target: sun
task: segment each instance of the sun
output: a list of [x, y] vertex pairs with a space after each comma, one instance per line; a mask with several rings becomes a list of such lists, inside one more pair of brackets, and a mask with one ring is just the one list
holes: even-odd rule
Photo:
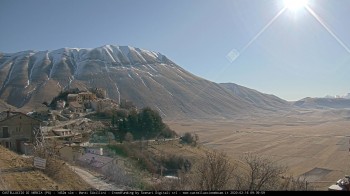
[[286, 8], [290, 9], [288, 10], [296, 11], [306, 7], [308, 3], [308, 0], [284, 0]]

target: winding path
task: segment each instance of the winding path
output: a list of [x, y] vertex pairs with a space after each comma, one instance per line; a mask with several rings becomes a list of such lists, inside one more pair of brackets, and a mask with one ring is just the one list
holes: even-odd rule
[[100, 178], [93, 175], [89, 172], [78, 167], [74, 166], [70, 166], [71, 169], [76, 173], [84, 180], [93, 187], [101, 191], [122, 191], [123, 189], [114, 185], [115, 184], [108, 183], [103, 180]]

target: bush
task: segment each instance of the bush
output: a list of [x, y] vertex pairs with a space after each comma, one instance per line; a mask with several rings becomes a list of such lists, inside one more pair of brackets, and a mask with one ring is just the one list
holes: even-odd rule
[[165, 138], [171, 138], [176, 136], [177, 135], [175, 131], [171, 130], [166, 124], [165, 126], [160, 133], [160, 137], [161, 136]]
[[198, 135], [196, 134], [192, 134], [187, 132], [184, 134], [185, 135], [181, 137], [181, 141], [184, 143], [195, 146], [197, 145], [198, 137]]
[[232, 164], [230, 160], [225, 153], [220, 153], [216, 151], [209, 151], [202, 157], [202, 161], [199, 162], [195, 168], [195, 172], [194, 185], [195, 188], [201, 190], [211, 190], [209, 191], [223, 190], [229, 186], [233, 186], [229, 182], [234, 176], [234, 170], [238, 167]]
[[161, 158], [161, 163], [164, 168], [165, 166], [165, 173], [171, 175], [169, 174], [173, 175], [176, 174], [179, 170], [183, 170], [186, 172], [188, 172], [190, 170], [191, 166], [192, 165], [190, 161], [184, 157], [180, 155], [170, 155], [170, 154]]
[[123, 157], [127, 157], [128, 155], [126, 150], [125, 145], [109, 145], [106, 147], [110, 149], [118, 155]]
[[153, 163], [150, 157], [152, 157], [148, 151], [140, 151], [139, 147], [134, 143], [122, 143], [124, 144], [110, 145], [108, 147], [117, 154], [124, 157], [128, 157], [136, 161], [140, 168], [146, 170], [147, 170], [152, 173], [154, 173], [157, 171], [156, 167]]
[[242, 162], [248, 166], [248, 175], [244, 178], [248, 180], [246, 180], [246, 185], [241, 188], [249, 190], [276, 190], [280, 182], [281, 184], [281, 178], [280, 176], [285, 174], [287, 170], [287, 167], [279, 165], [274, 161], [270, 158], [254, 154], [248, 153], [243, 156]]

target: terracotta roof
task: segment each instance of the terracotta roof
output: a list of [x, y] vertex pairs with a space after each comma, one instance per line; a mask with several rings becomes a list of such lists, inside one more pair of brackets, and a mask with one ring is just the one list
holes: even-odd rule
[[72, 135], [72, 131], [69, 129], [54, 129], [51, 131], [57, 135], [60, 135], [60, 133], [69, 132], [70, 131]]
[[11, 118], [15, 116], [20, 115], [30, 118], [31, 118], [39, 122], [41, 122], [41, 120], [34, 118], [23, 113], [19, 112], [7, 111], [2, 111], [4, 112], [0, 112], [0, 121], [3, 121]]
[[83, 106], [77, 102], [72, 102], [68, 105], [73, 107], [76, 108], [80, 108]]
[[70, 129], [53, 129], [54, 132], [59, 132], [72, 131]]
[[68, 94], [68, 98], [73, 97], [77, 97], [79, 95], [77, 94]]
[[86, 94], [94, 94], [90, 92], [82, 92], [78, 94], [81, 94], [79, 95]]

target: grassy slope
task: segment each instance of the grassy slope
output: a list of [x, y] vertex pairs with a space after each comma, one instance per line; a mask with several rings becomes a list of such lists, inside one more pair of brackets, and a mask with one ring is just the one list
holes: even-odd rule
[[33, 167], [33, 158], [25, 158], [1, 146], [0, 147], [0, 169], [1, 173], [0, 178], [0, 190], [58, 190], [79, 190], [86, 190], [90, 188], [90, 186], [78, 176], [69, 169], [63, 162], [59, 161], [55, 164], [59, 165], [59, 171], [52, 174], [47, 175], [43, 172]]

